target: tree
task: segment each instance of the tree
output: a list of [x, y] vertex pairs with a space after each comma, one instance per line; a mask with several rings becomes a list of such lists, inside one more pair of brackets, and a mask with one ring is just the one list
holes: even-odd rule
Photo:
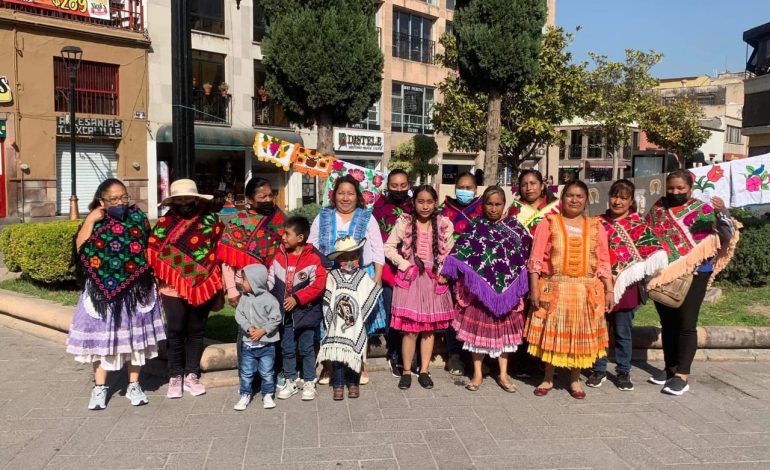
[[595, 100], [591, 112], [584, 117], [592, 123], [591, 130], [603, 138], [613, 162], [613, 179], [618, 178], [619, 150], [631, 141], [631, 126], [640, 123], [656, 101], [651, 90], [659, 81], [650, 75], [650, 69], [661, 60], [662, 55], [653, 51], [646, 52], [627, 49], [624, 62], [611, 62], [606, 55], [589, 54], [596, 67], [589, 73], [589, 87]]
[[[566, 50], [575, 37], [558, 27], [548, 27], [542, 38], [542, 44], [538, 58], [539, 74], [519, 91], [510, 91], [502, 97], [501, 116], [500, 162], [515, 171], [522, 161], [530, 157], [538, 147], [545, 147], [560, 141], [561, 137], [558, 127], [563, 122], [587, 113], [593, 102], [588, 89], [586, 63], [572, 63], [572, 54]], [[476, 153], [484, 148], [486, 140], [486, 114], [487, 94], [470, 90], [462, 79], [454, 72], [438, 85], [443, 101], [434, 106], [432, 121], [437, 130], [450, 136], [450, 149]], [[444, 67], [457, 71], [457, 52], [454, 37], [450, 35], [443, 35], [440, 41], [446, 51], [437, 59]]]
[[501, 132], [501, 113], [502, 97], [508, 92], [521, 90], [537, 72], [538, 66], [537, 59], [540, 48], [542, 29], [546, 19], [547, 9], [545, 0], [458, 0], [454, 20], [454, 31], [457, 38], [457, 59], [460, 76], [471, 91], [486, 93], [487, 97], [485, 162], [484, 167], [486, 184], [496, 184]]
[[417, 134], [408, 141], [397, 146], [394, 152], [394, 157], [388, 164], [388, 170], [400, 169], [406, 171], [410, 176], [410, 178], [419, 177], [422, 184], [425, 184], [429, 175], [434, 175], [438, 172], [439, 166], [430, 162], [438, 154], [438, 148], [435, 138], [421, 134]]
[[262, 48], [266, 73], [266, 86], [271, 98], [281, 105], [290, 121], [301, 126], [309, 127], [316, 125], [318, 129], [318, 151], [327, 154], [333, 154], [332, 128], [361, 120], [371, 106], [380, 97], [383, 56], [380, 50], [374, 18], [374, 0], [260, 0], [268, 19], [266, 35]]
[[700, 105], [694, 100], [683, 97], [679, 97], [667, 105], [659, 102], [650, 107], [641, 125], [646, 133], [649, 140], [668, 151], [672, 152], [678, 156], [681, 168], [686, 160], [692, 157], [696, 150], [708, 140], [709, 132], [701, 128], [699, 119], [703, 114]]

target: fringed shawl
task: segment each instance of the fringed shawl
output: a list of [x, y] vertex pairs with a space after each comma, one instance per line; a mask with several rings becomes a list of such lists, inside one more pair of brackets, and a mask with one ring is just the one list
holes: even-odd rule
[[131, 206], [123, 221], [107, 216], [95, 224], [91, 235], [82, 246], [77, 257], [79, 270], [86, 279], [85, 288], [97, 313], [103, 318], [108, 314], [119, 313], [124, 305], [127, 312], [134, 313], [138, 305], [147, 303], [154, 291], [155, 286], [151, 268], [145, 255], [150, 227], [145, 213], [135, 206]]
[[217, 259], [237, 269], [243, 269], [246, 265], [258, 263], [264, 265], [269, 268], [280, 244], [284, 228], [285, 217], [282, 211], [276, 207], [270, 215], [251, 214], [245, 211], [239, 212], [226, 226], [217, 247]]
[[462, 279], [462, 283], [497, 317], [509, 314], [529, 290], [528, 275], [525, 265], [529, 256], [532, 238], [525, 228], [515, 218], [507, 218], [494, 222], [482, 217], [477, 219], [458, 240], [450, 254], [446, 259], [441, 273], [453, 279]]
[[648, 282], [649, 289], [664, 285], [688, 273], [692, 273], [705, 262], [712, 259], [713, 269], [712, 280], [726, 267], [733, 255], [740, 236], [738, 229], [741, 225], [734, 221], [736, 227], [735, 234], [727, 245], [723, 247], [714, 228], [716, 221], [715, 211], [712, 206], [696, 199], [690, 199], [687, 203], [681, 206], [667, 209], [659, 200], [647, 214], [646, 221], [662, 244], [668, 256], [669, 265]]
[[216, 257], [216, 247], [224, 228], [217, 215], [209, 213], [199, 214], [189, 219], [182, 218], [175, 214], [171, 213], [159, 218], [157, 224], [149, 238], [147, 253], [149, 262], [153, 268], [157, 278], [173, 287], [182, 298], [192, 305], [201, 305], [215, 296], [222, 287], [222, 276]]
[[632, 210], [624, 219], [616, 220], [606, 214], [599, 216], [599, 220], [607, 232], [610, 251], [610, 257], [614, 282], [614, 294], [616, 301], [621, 299], [627, 288], [635, 283], [655, 274], [668, 265], [668, 257], [660, 242], [651, 229], [636, 212]]
[[458, 204], [456, 199], [451, 198], [447, 196], [441, 210], [441, 214], [447, 217], [452, 221], [454, 228], [454, 235], [456, 239], [461, 235], [464, 234], [473, 220], [483, 215], [483, 205], [481, 197], [475, 198], [467, 207], [462, 207]]
[[531, 233], [539, 222], [543, 220], [546, 215], [551, 214], [556, 214], [560, 212], [560, 205], [558, 199], [548, 204], [546, 198], [541, 198], [539, 204], [535, 206], [523, 202], [519, 199], [514, 199], [508, 213], [508, 217], [514, 217]]

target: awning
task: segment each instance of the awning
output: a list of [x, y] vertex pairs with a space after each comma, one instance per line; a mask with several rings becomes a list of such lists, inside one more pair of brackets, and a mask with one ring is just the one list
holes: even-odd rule
[[[238, 128], [203, 126], [194, 126], [195, 137], [195, 148], [201, 150], [219, 150], [244, 151], [252, 149], [256, 133], [261, 132], [283, 140], [302, 145], [303, 141], [300, 135], [288, 130], [281, 130], [270, 128]], [[156, 143], [172, 143], [172, 125], [163, 125], [157, 130]]]

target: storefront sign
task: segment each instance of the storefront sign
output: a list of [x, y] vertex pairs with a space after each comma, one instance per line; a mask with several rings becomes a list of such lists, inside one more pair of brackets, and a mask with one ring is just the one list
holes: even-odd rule
[[[76, 118], [76, 135], [81, 136], [97, 137], [122, 138], [122, 121], [115, 119]], [[57, 116], [57, 135], [70, 135], [70, 129], [69, 116]]]
[[8, 80], [6, 76], [0, 76], [0, 103], [8, 103], [12, 102], [12, 93], [10, 85]]
[[348, 129], [334, 129], [334, 150], [339, 151], [351, 151], [362, 152], [383, 153], [384, 149], [384, 133], [382, 132], [360, 130]]
[[109, 0], [5, 0], [5, 3], [11, 3], [51, 10], [66, 14], [108, 20], [110, 19], [110, 13]]

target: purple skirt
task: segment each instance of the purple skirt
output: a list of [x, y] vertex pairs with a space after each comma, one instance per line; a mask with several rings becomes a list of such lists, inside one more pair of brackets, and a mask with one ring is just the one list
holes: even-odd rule
[[166, 338], [159, 302], [156, 295], [152, 297], [151, 302], [147, 305], [138, 305], [135, 312], [130, 313], [123, 309], [119, 315], [106, 315], [103, 320], [95, 312], [88, 295], [84, 292], [81, 296], [74, 313], [67, 340], [67, 352], [76, 356], [76, 361], [86, 363], [101, 362], [102, 367], [107, 370], [119, 370], [126, 361], [134, 365], [143, 365], [145, 361], [157, 356], [158, 342]]

